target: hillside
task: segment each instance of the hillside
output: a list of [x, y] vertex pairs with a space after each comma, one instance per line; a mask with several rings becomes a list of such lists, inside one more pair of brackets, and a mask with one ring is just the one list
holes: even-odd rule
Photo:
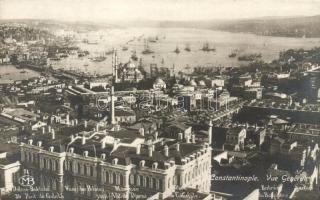
[[273, 36], [294, 37], [320, 37], [320, 14], [319, 16], [305, 17], [298, 17], [276, 18], [278, 17], [269, 18], [251, 19], [245, 20], [229, 21], [222, 23], [212, 25], [211, 28], [216, 30], [220, 30], [232, 32], [240, 32], [251, 33], [261, 35]]

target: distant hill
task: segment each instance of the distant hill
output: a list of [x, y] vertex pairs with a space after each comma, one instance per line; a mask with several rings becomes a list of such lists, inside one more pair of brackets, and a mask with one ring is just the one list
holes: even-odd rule
[[141, 27], [143, 26], [154, 27], [173, 28], [171, 27], [190, 28], [201, 28], [206, 29], [219, 30], [231, 32], [236, 32], [251, 33], [259, 35], [273, 36], [292, 37], [320, 37], [320, 16], [315, 16], [307, 17], [303, 16], [285, 17], [264, 17], [251, 19], [233, 20], [213, 20], [191, 21], [134, 21], [130, 22], [130, 25]]
[[243, 20], [231, 21], [227, 21], [224, 23], [217, 24], [213, 24], [211, 28], [213, 29], [234, 32], [241, 32], [252, 33], [260, 35], [274, 36], [295, 37], [320, 37], [320, 15], [318, 16], [304, 17], [298, 16], [300, 17], [270, 17], [254, 19]]
[[82, 30], [95, 30], [103, 28], [123, 28], [128, 26], [141, 27], [150, 27], [173, 28], [196, 28], [236, 32], [251, 33], [259, 35], [290, 37], [320, 37], [320, 15], [307, 17], [305, 16], [283, 17], [264, 17], [251, 19], [231, 20], [209, 20], [187, 21], [178, 21], [162, 20], [164, 21], [146, 20], [120, 21], [102, 22], [97, 23], [95, 22], [67, 22], [52, 20], [0, 20], [0, 24], [5, 23], [23, 22], [33, 26], [51, 28], [58, 28]]

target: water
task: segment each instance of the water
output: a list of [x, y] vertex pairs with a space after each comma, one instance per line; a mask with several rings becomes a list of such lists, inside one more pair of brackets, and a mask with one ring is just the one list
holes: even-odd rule
[[[148, 71], [150, 63], [157, 63], [158, 66], [171, 67], [175, 65], [176, 73], [180, 70], [185, 71], [185, 68], [188, 64], [191, 68], [197, 66], [221, 66], [225, 67], [234, 66], [240, 66], [246, 63], [237, 60], [237, 58], [229, 58], [228, 55], [236, 49], [240, 52], [239, 55], [250, 53], [262, 53], [262, 59], [268, 62], [278, 58], [279, 52], [291, 48], [303, 48], [308, 49], [320, 45], [320, 38], [291, 38], [281, 37], [259, 36], [253, 34], [235, 33], [197, 29], [173, 28], [128, 28], [124, 29], [111, 29], [102, 31], [78, 34], [76, 38], [81, 41], [85, 38], [91, 41], [98, 41], [98, 44], [87, 44], [80, 42], [77, 44], [81, 49], [87, 50], [93, 55], [98, 56], [101, 52], [116, 48], [119, 56], [122, 63], [128, 62], [133, 50], [137, 52], [137, 56], [142, 58], [143, 63]], [[104, 62], [94, 62], [85, 57], [80, 59], [76, 56], [59, 61], [52, 62], [52, 65], [57, 68], [61, 68], [81, 70], [102, 74], [111, 73], [111, 56], [110, 54]], [[144, 39], [158, 36], [159, 40], [155, 43], [149, 42], [150, 49], [154, 51], [154, 54], [143, 55], [142, 52], [144, 48]], [[216, 52], [204, 52], [200, 50], [205, 42], [208, 42], [211, 46], [216, 48]], [[191, 53], [184, 50], [187, 44], [191, 47]], [[134, 38], [137, 38], [142, 35], [140, 42], [136, 39], [132, 42], [126, 43]], [[174, 53], [174, 49], [178, 46], [180, 50], [179, 54]], [[128, 51], [122, 51], [123, 46], [129, 47]]]
[[[55, 68], [72, 69], [82, 71], [87, 71], [92, 74], [107, 74], [111, 73], [111, 55], [107, 55], [107, 60], [100, 62], [94, 62], [89, 59], [90, 56], [100, 56], [101, 52], [111, 50], [116, 47], [120, 62], [124, 63], [128, 62], [132, 54], [132, 51], [136, 51], [138, 58], [142, 57], [143, 64], [148, 71], [150, 63], [157, 63], [158, 66], [171, 67], [175, 64], [175, 72], [182, 71], [186, 71], [186, 66], [194, 67], [199, 66], [221, 66], [225, 67], [234, 66], [240, 66], [247, 63], [236, 60], [238, 58], [229, 58], [228, 55], [236, 49], [240, 52], [239, 55], [250, 53], [262, 53], [262, 59], [268, 62], [278, 58], [279, 52], [285, 50], [292, 48], [300, 48], [309, 49], [320, 45], [320, 38], [291, 38], [281, 37], [259, 36], [253, 34], [237, 33], [233, 33], [200, 29], [172, 28], [127, 28], [123, 29], [108, 29], [95, 32], [74, 34], [75, 38], [79, 41], [77, 44], [82, 50], [88, 50], [91, 55], [87, 57], [79, 58], [75, 54], [59, 61], [48, 61]], [[158, 36], [159, 40], [155, 43], [149, 42], [150, 49], [154, 51], [154, 54], [144, 55], [141, 53], [144, 48], [144, 39]], [[204, 52], [200, 50], [205, 42], [208, 42], [211, 46], [216, 48], [216, 52]], [[11, 79], [21, 78], [32, 74], [22, 74], [16, 73]], [[91, 42], [96, 40], [99, 44], [86, 44], [81, 41], [86, 38]], [[188, 43], [191, 49], [190, 52], [183, 50]], [[179, 54], [173, 53], [177, 46], [181, 49]], [[129, 47], [127, 51], [122, 50], [123, 46]], [[137, 37], [142, 37], [139, 42]], [[133, 39], [134, 41], [127, 43]]]
[[[24, 80], [35, 77], [39, 77], [40, 75], [39, 73], [28, 69], [18, 69], [14, 66], [9, 64], [7, 65], [0, 65], [0, 84], [12, 83], [17, 80]], [[23, 71], [25, 71], [25, 73], [20, 73]]]

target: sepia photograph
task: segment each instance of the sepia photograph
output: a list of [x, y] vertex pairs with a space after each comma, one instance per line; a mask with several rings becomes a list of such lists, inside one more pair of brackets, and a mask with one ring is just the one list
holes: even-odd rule
[[0, 0], [0, 200], [320, 200], [320, 0]]

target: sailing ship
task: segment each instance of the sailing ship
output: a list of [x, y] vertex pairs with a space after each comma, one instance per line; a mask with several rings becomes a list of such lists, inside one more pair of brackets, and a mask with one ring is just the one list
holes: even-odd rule
[[133, 51], [132, 56], [131, 54], [131, 58], [133, 61], [137, 61], [138, 59], [137, 54], [136, 56], [136, 51]]
[[179, 47], [178, 49], [178, 45], [174, 51], [177, 55], [178, 54], [180, 53]]
[[237, 56], [238, 51], [239, 50], [236, 49], [232, 50], [232, 51], [229, 55], [230, 58], [233, 58]]
[[185, 48], [185, 52], [186, 51], [190, 52], [191, 51], [190, 46], [188, 43]]
[[144, 47], [144, 51], [143, 49], [142, 54], [151, 54], [155, 52], [153, 51], [149, 48], [148, 41], [147, 40], [143, 41], [145, 42]]
[[216, 51], [216, 49], [211, 47], [210, 46], [208, 42], [204, 43], [204, 44], [201, 50], [206, 52], [215, 51]]

